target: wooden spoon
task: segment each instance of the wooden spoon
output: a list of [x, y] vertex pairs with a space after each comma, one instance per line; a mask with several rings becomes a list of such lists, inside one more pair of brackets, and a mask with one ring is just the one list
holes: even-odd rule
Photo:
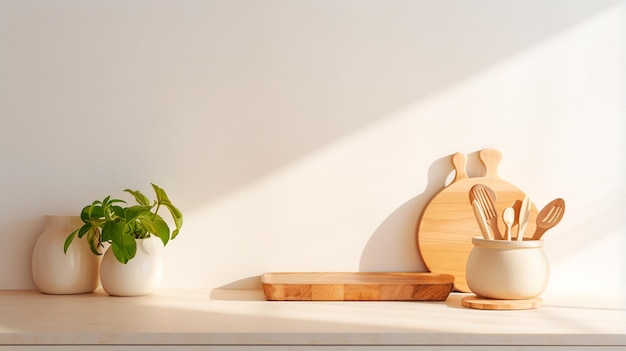
[[511, 229], [513, 224], [515, 220], [515, 211], [513, 207], [507, 207], [503, 212], [503, 222], [505, 223], [506, 227], [506, 235], [505, 233], [506, 240], [510, 241], [511, 239]]
[[537, 216], [536, 221], [536, 230], [532, 237], [533, 240], [539, 240], [545, 232], [558, 224], [562, 218], [564, 214], [565, 206], [565, 201], [561, 198], [557, 198], [549, 203], [541, 210]]

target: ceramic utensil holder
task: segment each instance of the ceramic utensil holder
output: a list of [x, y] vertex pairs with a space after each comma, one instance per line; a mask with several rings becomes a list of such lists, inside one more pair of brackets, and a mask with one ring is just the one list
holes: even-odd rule
[[504, 240], [488, 240], [481, 237], [475, 237], [471, 239], [474, 246], [468, 258], [466, 270], [466, 275], [468, 286], [476, 295], [483, 298], [505, 300], [519, 300], [530, 299], [541, 295], [547, 286], [549, 275], [549, 264], [543, 250], [543, 241], [539, 240], [510, 241]]

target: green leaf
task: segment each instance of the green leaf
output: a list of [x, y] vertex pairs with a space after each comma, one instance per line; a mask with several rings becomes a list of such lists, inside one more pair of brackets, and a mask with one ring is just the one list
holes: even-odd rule
[[169, 227], [165, 221], [158, 215], [153, 213], [149, 213], [149, 215], [138, 218], [141, 223], [147, 230], [147, 231], [161, 239], [165, 247], [170, 239], [170, 231]]
[[125, 201], [120, 199], [111, 199], [110, 195], [104, 198], [102, 201], [103, 208], [111, 205], [115, 203], [125, 203]]
[[77, 234], [79, 230], [78, 228], [77, 230], [73, 231], [66, 239], [64, 243], [64, 253], [66, 254], [69, 247], [72, 241], [73, 241]]
[[117, 217], [124, 218], [125, 216], [125, 209], [120, 206], [111, 206], [112, 213]]
[[93, 227], [92, 223], [85, 223], [82, 227], [77, 230], [78, 234], [78, 237], [81, 238]]
[[91, 250], [94, 254], [99, 255], [101, 254], [98, 248], [100, 244], [100, 233], [98, 227], [93, 227], [90, 223], [86, 223], [80, 228], [72, 232], [66, 239], [64, 245], [64, 251], [66, 254], [70, 245], [75, 238], [75, 237], [82, 238], [87, 233], [86, 241], [87, 240]]
[[177, 236], [181, 229], [183, 224], [183, 217], [182, 212], [171, 204], [164, 204], [168, 209], [170, 212], [174, 221], [176, 229], [172, 232], [171, 239], [173, 239]]
[[153, 183], [151, 183], [152, 186], [155, 192], [157, 198], [157, 202], [160, 203], [164, 201], [168, 201], [169, 202], [167, 195], [164, 190], [155, 184]]
[[122, 236], [124, 232], [124, 223], [116, 222], [106, 222], [102, 228], [102, 237], [103, 241], [109, 241], [113, 243], [122, 241]]
[[144, 216], [149, 213], [150, 213], [151, 207], [152, 206], [143, 206], [135, 205], [137, 206], [133, 206], [126, 208], [124, 216], [127, 222], [135, 219], [138, 217]]
[[174, 239], [178, 234], [183, 224], [183, 216], [181, 211], [176, 207], [173, 204], [168, 197], [165, 191], [161, 188], [154, 184], [151, 184], [155, 191], [157, 198], [157, 202], [162, 205], [166, 207], [169, 211], [175, 224], [176, 229], [171, 233], [171, 239]]
[[83, 222], [87, 222], [93, 219], [97, 219], [105, 217], [104, 216], [104, 211], [103, 209], [100, 201], [94, 201], [91, 205], [84, 207], [82, 211], [81, 212], [81, 218]]
[[134, 218], [130, 220], [126, 220], [125, 234], [126, 233], [132, 235], [132, 236], [137, 239], [146, 238], [150, 235], [149, 234], [146, 229], [137, 218]]
[[125, 189], [124, 191], [129, 193], [133, 195], [136, 201], [139, 205], [148, 206], [150, 205], [150, 200], [142, 193], [138, 190], [134, 191], [130, 189]]
[[116, 203], [126, 203], [126, 201], [119, 199], [112, 199], [106, 203], [105, 207], [109, 207]]
[[111, 230], [107, 228], [107, 224], [103, 225], [101, 232], [101, 241], [104, 242], [112, 242], [113, 238], [112, 239], [111, 235], [114, 231]]
[[101, 244], [101, 237], [100, 228], [98, 227], [92, 227], [87, 231], [87, 235], [86, 239], [93, 254], [97, 255], [101, 255], [101, 252], [99, 251], [99, 247]]
[[123, 222], [106, 222], [102, 228], [103, 236], [104, 237], [108, 238], [111, 243], [111, 248], [118, 261], [124, 264], [134, 257], [136, 252], [136, 244], [133, 236], [126, 232], [126, 224]]
[[118, 242], [117, 240], [112, 243], [112, 249], [115, 256], [117, 260], [121, 263], [125, 264], [131, 259], [135, 256], [137, 248], [135, 239], [132, 235], [128, 234], [123, 234]]

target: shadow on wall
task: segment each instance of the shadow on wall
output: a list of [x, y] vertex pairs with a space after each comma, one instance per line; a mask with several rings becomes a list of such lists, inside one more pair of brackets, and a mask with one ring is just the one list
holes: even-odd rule
[[[432, 163], [428, 170], [428, 180], [426, 188], [423, 193], [410, 199], [399, 207], [384, 220], [371, 236], [363, 251], [359, 267], [361, 272], [396, 271], [403, 272], [407, 271], [416, 272], [424, 272], [429, 271], [420, 254], [417, 239], [419, 221], [425, 208], [433, 197], [451, 182], [455, 173], [452, 163], [452, 155], [448, 155], [438, 159]], [[478, 158], [478, 151], [468, 154], [467, 172], [469, 177], [484, 176], [485, 170], [483, 163]], [[410, 266], [403, 264], [403, 262], [414, 262]]]
[[[374, 232], [364, 248], [359, 266], [359, 271], [364, 272], [423, 272], [428, 271], [420, 255], [416, 238], [419, 220], [424, 209], [430, 200], [447, 185], [451, 182], [455, 174], [451, 159], [453, 155], [448, 155], [435, 160], [428, 169], [428, 180], [426, 188], [422, 194], [412, 198], [403, 204], [387, 217]], [[215, 299], [229, 299], [230, 290], [260, 290], [262, 286], [260, 276], [252, 276], [237, 280], [216, 288], [212, 290], [211, 297]], [[485, 170], [484, 164], [478, 158], [479, 150], [466, 155], [468, 159], [466, 171], [469, 177], [484, 176]], [[406, 262], [413, 262], [409, 267]]]

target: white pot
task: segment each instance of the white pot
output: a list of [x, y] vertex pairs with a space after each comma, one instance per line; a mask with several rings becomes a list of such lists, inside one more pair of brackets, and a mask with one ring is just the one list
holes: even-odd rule
[[73, 294], [88, 293], [94, 291], [98, 285], [98, 273], [100, 257], [92, 253], [87, 242], [84, 238], [75, 238], [65, 254], [63, 250], [65, 240], [71, 232], [81, 227], [83, 223], [78, 216], [62, 216], [46, 215], [45, 220], [45, 227], [36, 242], [33, 253], [32, 262], [32, 274], [35, 285], [41, 292], [49, 294]]
[[163, 245], [161, 240], [158, 237], [152, 236], [146, 239], [136, 239], [137, 247], [136, 256], [125, 264], [120, 263], [116, 258], [110, 246], [103, 256], [100, 271], [100, 276], [102, 287], [109, 295], [118, 296], [139, 296], [149, 294], [153, 292], [160, 286], [162, 275], [162, 257]]
[[468, 258], [466, 269], [466, 277], [469, 289], [480, 297], [495, 299], [519, 300], [533, 298], [539, 296], [547, 287], [549, 276], [549, 264], [543, 250], [543, 241], [539, 240], [510, 241], [504, 240], [487, 240], [476, 236], [472, 241], [474, 246]]

